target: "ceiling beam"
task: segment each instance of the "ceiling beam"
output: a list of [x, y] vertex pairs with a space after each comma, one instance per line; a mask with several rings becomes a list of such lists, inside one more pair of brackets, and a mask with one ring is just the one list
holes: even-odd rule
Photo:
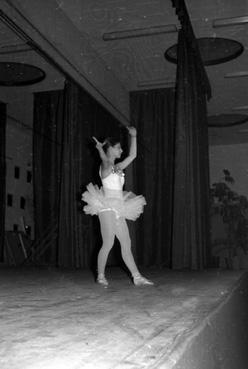
[[174, 24], [170, 24], [168, 25], [163, 25], [151, 27], [142, 28], [138, 29], [131, 29], [120, 31], [104, 33], [103, 36], [103, 40], [106, 41], [113, 41], [123, 39], [125, 39], [143, 37], [158, 35], [160, 34], [173, 33], [178, 31], [177, 26]]
[[26, 41], [34, 50], [59, 69], [64, 75], [69, 77], [80, 85], [124, 125], [130, 124], [129, 111], [129, 96], [128, 92], [123, 84], [113, 72], [107, 69], [105, 64], [98, 52], [93, 46], [87, 34], [79, 30], [63, 10], [58, 7], [56, 1], [46, 0], [6, 0], [2, 0], [0, 12], [1, 17], [14, 32], [16, 32], [21, 39]]
[[13, 44], [5, 45], [0, 47], [0, 55], [6, 55], [20, 53], [33, 51], [33, 49], [26, 43], [23, 43], [19, 44]]

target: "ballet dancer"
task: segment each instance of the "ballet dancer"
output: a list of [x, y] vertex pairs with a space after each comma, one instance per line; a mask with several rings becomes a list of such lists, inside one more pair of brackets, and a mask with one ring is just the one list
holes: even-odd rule
[[137, 153], [136, 129], [133, 127], [127, 127], [131, 140], [129, 151], [129, 155], [123, 160], [115, 164], [116, 160], [120, 159], [123, 151], [120, 142], [112, 138], [105, 139], [103, 143], [99, 142], [94, 136], [93, 138], [101, 159], [101, 163], [99, 173], [101, 179], [102, 185], [101, 189], [91, 183], [87, 185], [87, 190], [82, 195], [82, 200], [87, 203], [83, 209], [86, 214], [93, 215], [98, 215], [99, 219], [102, 238], [102, 246], [98, 254], [97, 267], [98, 276], [96, 281], [104, 287], [108, 288], [108, 282], [105, 276], [105, 268], [109, 253], [114, 243], [115, 237], [119, 240], [121, 247], [121, 254], [124, 261], [132, 276], [133, 282], [135, 286], [148, 285], [153, 285], [153, 282], [147, 279], [141, 275], [136, 265], [131, 249], [131, 241], [127, 224], [126, 219], [134, 221], [143, 213], [143, 209], [146, 202], [145, 198], [141, 195], [136, 196], [134, 193], [122, 191], [125, 179], [125, 175], [123, 171], [136, 157]]

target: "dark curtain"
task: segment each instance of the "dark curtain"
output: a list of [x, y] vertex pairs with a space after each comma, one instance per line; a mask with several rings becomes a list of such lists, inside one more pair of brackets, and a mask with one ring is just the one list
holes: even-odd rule
[[34, 94], [34, 116], [33, 139], [33, 166], [34, 188], [34, 209], [35, 237], [34, 258], [37, 263], [42, 264], [56, 264], [57, 252], [58, 218], [61, 158], [64, 98], [64, 93], [62, 89], [56, 91], [40, 92]]
[[6, 104], [0, 102], [0, 261], [3, 262], [4, 255], [5, 223], [5, 211], [6, 179], [6, 160], [5, 156], [6, 142]]
[[143, 194], [147, 201], [144, 213], [136, 222], [136, 251], [138, 264], [147, 266], [152, 265], [161, 265], [169, 266], [171, 258], [172, 193], [173, 187], [173, 165], [174, 143], [174, 89], [157, 89], [159, 90], [141, 91], [135, 91], [130, 93], [131, 120], [137, 128], [138, 138], [138, 154], [134, 166], [134, 192]]
[[206, 103], [206, 90], [203, 84], [203, 69], [200, 68], [201, 64], [194, 39], [189, 37], [192, 33], [187, 31], [186, 27], [183, 26], [179, 32], [178, 41], [177, 60], [178, 58], [177, 71], [176, 112], [175, 156], [174, 194], [173, 211], [173, 232], [172, 255], [172, 265], [173, 269], [180, 269], [187, 268], [195, 270], [201, 269], [206, 265], [209, 242], [209, 173], [208, 150], [207, 114]]
[[34, 259], [37, 264], [45, 264], [73, 268], [93, 267], [95, 257], [98, 250], [96, 250], [101, 241], [99, 226], [97, 218], [85, 215], [82, 211], [81, 194], [87, 184], [92, 181], [100, 185], [98, 173], [100, 161], [92, 136], [96, 136], [101, 140], [108, 136], [115, 136], [122, 140], [123, 134], [118, 122], [106, 110], [81, 88], [72, 82], [66, 82], [64, 91], [51, 91], [34, 94], [34, 133], [33, 150], [35, 213], [35, 229], [36, 237], [34, 245]]
[[62, 177], [60, 193], [59, 220], [58, 255], [58, 265], [62, 267], [75, 268], [94, 267], [95, 258], [97, 243], [102, 242], [99, 240], [100, 232], [99, 225], [96, 217], [91, 217], [84, 214], [81, 208], [81, 194], [85, 189], [85, 185], [91, 182], [99, 184], [99, 178], [98, 173], [100, 162], [99, 157], [94, 142], [91, 138], [94, 134], [100, 140], [109, 136], [120, 136], [120, 130], [119, 123], [97, 102], [80, 87], [73, 82], [67, 81], [65, 88], [65, 104], [64, 127], [62, 160], [61, 171]]

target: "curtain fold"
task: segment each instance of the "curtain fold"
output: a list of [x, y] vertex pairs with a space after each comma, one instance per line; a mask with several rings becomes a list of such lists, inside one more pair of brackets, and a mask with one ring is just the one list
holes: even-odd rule
[[147, 201], [143, 215], [135, 222], [136, 234], [136, 249], [137, 261], [139, 265], [149, 266], [152, 265], [170, 266], [171, 256], [171, 242], [172, 208], [173, 174], [174, 136], [174, 89], [157, 89], [159, 90], [136, 91], [130, 93], [131, 120], [137, 128], [138, 138], [138, 154], [134, 164], [134, 192], [143, 194]]
[[3, 262], [4, 260], [4, 249], [5, 229], [5, 209], [6, 187], [6, 133], [6, 104], [0, 102], [0, 261]]
[[172, 264], [173, 269], [180, 269], [187, 268], [196, 270], [206, 267], [208, 248], [209, 250], [209, 176], [208, 143], [207, 113], [206, 102], [206, 92], [201, 83], [198, 65], [201, 61], [196, 56], [195, 52], [192, 48], [192, 45], [183, 28], [179, 30], [177, 57], [178, 61], [177, 68], [176, 115], [175, 152], [174, 189], [173, 214], [173, 231]]
[[68, 80], [65, 86], [65, 109], [64, 122], [63, 145], [61, 168], [61, 186], [60, 191], [58, 253], [58, 265], [62, 267], [73, 268], [81, 268], [90, 267], [94, 268], [96, 254], [101, 243], [99, 226], [97, 218], [88, 216], [83, 213], [81, 207], [81, 194], [85, 187], [90, 181], [100, 185], [100, 179], [98, 174], [100, 163], [100, 159], [91, 136], [96, 136], [100, 140], [109, 136], [120, 136], [120, 130], [119, 123], [94, 99], [79, 86]]
[[107, 136], [115, 136], [120, 138], [121, 134], [119, 122], [86, 92], [72, 81], [66, 81], [64, 91], [48, 91], [34, 94], [34, 125], [33, 148], [35, 215], [35, 237], [34, 260], [38, 264], [54, 265], [67, 268], [79, 268], [94, 267], [97, 252], [101, 242], [99, 225], [97, 217], [86, 216], [82, 210], [81, 195], [89, 181], [100, 185], [100, 179], [98, 174], [100, 159], [91, 136], [96, 136], [101, 140]]
[[57, 258], [58, 215], [59, 211], [59, 198], [61, 157], [62, 147], [63, 109], [64, 111], [64, 94], [63, 90], [34, 93], [34, 115], [33, 138], [33, 174], [34, 196], [34, 208], [35, 238], [37, 247], [34, 251], [34, 258], [36, 263], [43, 264], [55, 265]]
[[93, 243], [90, 220], [80, 212], [80, 194], [83, 186], [92, 180], [92, 161], [90, 156], [86, 149], [87, 145], [87, 140], [92, 134], [91, 126], [85, 119], [88, 108], [83, 91], [76, 85], [66, 81], [65, 88], [65, 106], [63, 126], [63, 145], [61, 167], [61, 178], [59, 209], [59, 224], [58, 247], [58, 266], [63, 267], [74, 267], [78, 268], [88, 266], [90, 263], [91, 252], [93, 247]]

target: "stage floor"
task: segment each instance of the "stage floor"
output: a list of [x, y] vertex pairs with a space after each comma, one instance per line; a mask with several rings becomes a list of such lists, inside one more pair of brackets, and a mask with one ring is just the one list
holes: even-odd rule
[[164, 269], [157, 270], [151, 269], [142, 272], [155, 282], [154, 286], [135, 287], [120, 268], [111, 268], [106, 271], [111, 286], [106, 290], [95, 283], [92, 274], [88, 271], [64, 271], [29, 267], [21, 269], [2, 267], [0, 271], [0, 302], [1, 310], [0, 369], [70, 369], [153, 368], [172, 368], [183, 353], [185, 342], [193, 337], [206, 325], [210, 318], [230, 296], [244, 276], [244, 272], [211, 270], [202, 272], [177, 272]]

